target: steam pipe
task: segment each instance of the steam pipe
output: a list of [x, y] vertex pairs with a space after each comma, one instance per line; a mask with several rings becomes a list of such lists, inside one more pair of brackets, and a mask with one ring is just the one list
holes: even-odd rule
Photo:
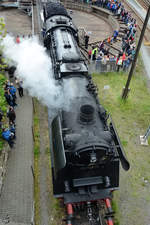
[[109, 218], [107, 221], [107, 225], [114, 225], [112, 218]]
[[108, 212], [107, 225], [114, 225], [113, 220], [111, 216], [113, 212], [111, 205], [110, 199], [108, 198], [106, 198], [105, 201], [106, 207]]
[[67, 220], [67, 224], [65, 225], [72, 225], [73, 211], [73, 209], [72, 204], [68, 203], [70, 204], [67, 204], [67, 215], [68, 213]]
[[114, 213], [113, 212], [111, 205], [111, 203], [109, 199], [107, 198], [106, 197], [105, 202], [109, 215], [110, 214]]

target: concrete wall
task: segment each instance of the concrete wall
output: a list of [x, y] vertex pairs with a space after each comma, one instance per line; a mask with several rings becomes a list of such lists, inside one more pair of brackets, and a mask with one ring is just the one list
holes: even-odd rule
[[65, 1], [64, 5], [65, 5], [66, 8], [73, 9], [86, 12], [88, 13], [92, 13], [92, 8], [87, 4], [88, 5], [84, 4], [76, 3], [69, 1]]
[[8, 146], [5, 146], [4, 150], [0, 153], [0, 196], [1, 194], [3, 183], [3, 181], [5, 176], [7, 163], [8, 157], [8, 152], [9, 152], [8, 148], [9, 150]]

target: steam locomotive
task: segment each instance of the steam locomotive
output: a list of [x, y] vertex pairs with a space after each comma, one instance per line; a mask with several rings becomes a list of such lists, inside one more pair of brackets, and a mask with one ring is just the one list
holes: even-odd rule
[[[128, 170], [130, 166], [125, 154], [115, 127], [113, 121], [99, 101], [98, 97], [97, 88], [93, 83], [91, 75], [88, 74], [88, 68], [83, 58], [78, 45], [78, 31], [73, 23], [72, 19], [62, 4], [52, 2], [48, 2], [43, 5], [44, 24], [45, 28], [44, 44], [48, 51], [52, 60], [54, 75], [56, 80], [60, 81], [60, 86], [67, 80], [72, 88], [74, 95], [70, 106], [70, 110], [61, 110], [53, 120], [51, 124], [51, 156], [52, 166], [53, 188], [54, 196], [63, 200], [67, 210], [66, 224], [72, 225], [77, 209], [86, 209], [89, 224], [99, 224], [103, 225], [107, 223], [109, 225], [113, 225], [111, 202], [113, 191], [119, 188], [119, 171], [120, 161], [124, 170]], [[102, 205], [105, 205], [106, 213], [104, 218], [98, 213]]]

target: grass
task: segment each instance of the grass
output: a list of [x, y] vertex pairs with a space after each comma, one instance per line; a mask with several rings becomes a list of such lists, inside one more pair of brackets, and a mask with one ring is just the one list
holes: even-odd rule
[[40, 133], [39, 122], [38, 107], [38, 102], [34, 97], [33, 102], [34, 113], [33, 124], [33, 129], [34, 145], [34, 156], [37, 157], [38, 157], [40, 149]]
[[[119, 213], [119, 210], [117, 202], [114, 200], [112, 200], [112, 207], [113, 211], [117, 214]], [[115, 217], [114, 220], [114, 225], [120, 225], [120, 223], [117, 217]]]
[[[48, 192], [47, 205], [48, 212], [49, 216], [49, 224], [54, 225], [60, 224], [63, 216], [64, 216], [64, 211], [62, 207], [60, 205], [60, 201], [53, 196], [53, 188], [52, 181], [51, 166], [49, 141], [48, 124], [47, 117], [42, 118], [42, 122], [47, 126], [43, 129], [45, 130], [40, 130], [40, 109], [39, 103], [38, 101], [34, 99], [34, 151], [34, 172], [35, 176], [34, 185], [34, 190], [35, 210], [35, 224], [37, 225], [41, 224], [42, 221], [41, 216], [41, 205], [42, 207], [40, 196], [41, 189], [40, 183], [41, 169], [41, 165], [42, 163], [45, 168], [45, 172], [47, 171], [46, 175], [45, 173], [46, 179], [46, 184]], [[43, 143], [45, 143], [45, 151], [44, 149], [45, 155], [41, 154], [40, 149], [40, 133], [43, 139]], [[47, 115], [47, 108], [43, 107], [44, 112], [45, 110], [45, 115]]]
[[[149, 94], [150, 94], [146, 86], [146, 79], [139, 73], [134, 76], [132, 80], [131, 87], [131, 91], [130, 91], [128, 99], [124, 101], [124, 100], [121, 99], [122, 90], [127, 78], [126, 74], [119, 73], [117, 74], [111, 73], [109, 74], [100, 74], [102, 75], [95, 74], [94, 73], [93, 78], [97, 85], [99, 89], [99, 95], [100, 101], [105, 108], [106, 108], [108, 112], [111, 112], [111, 114], [118, 128], [120, 127], [122, 132], [123, 131], [129, 131], [127, 132], [131, 134], [129, 135], [134, 135], [136, 132], [133, 127], [137, 123], [139, 128], [141, 128], [141, 132], [146, 130], [150, 121], [150, 113], [149, 109], [150, 107]], [[109, 85], [109, 90], [104, 90], [104, 85]], [[124, 137], [123, 140], [124, 145], [127, 145], [127, 141]], [[121, 124], [116, 122], [119, 121], [121, 122]], [[127, 127], [129, 128], [127, 129], [123, 129]]]
[[40, 224], [40, 199], [39, 195], [40, 191], [39, 186], [39, 160], [40, 144], [40, 140], [39, 131], [40, 133], [39, 125], [38, 108], [37, 110], [38, 102], [36, 99], [33, 99], [34, 111], [33, 127], [34, 145], [34, 178], [34, 192], [35, 210], [35, 216], [34, 214], [35, 220], [35, 224], [38, 225]]
[[[127, 100], [122, 100], [121, 96], [124, 85], [125, 86], [128, 74], [124, 73], [116, 73], [92, 74], [94, 82], [98, 85], [100, 102], [107, 110], [111, 115], [115, 124], [129, 161], [130, 161], [131, 168], [127, 173], [121, 170], [120, 183], [120, 191], [114, 194], [114, 201], [116, 201], [120, 209], [117, 213], [117, 220], [122, 222], [120, 224], [133, 224], [140, 225], [145, 223], [141, 222], [143, 216], [146, 221], [146, 210], [141, 210], [142, 213], [139, 214], [139, 209], [142, 202], [147, 201], [147, 204], [149, 204], [148, 188], [150, 184], [150, 153], [149, 148], [144, 147], [140, 145], [140, 135], [144, 135], [147, 129], [150, 124], [150, 92], [147, 86], [147, 79], [143, 73], [143, 67], [140, 58], [136, 67], [136, 71], [133, 76], [130, 85], [130, 92]], [[138, 224], [135, 217], [139, 216], [141, 214], [141, 221], [139, 218]], [[123, 206], [126, 205], [127, 210], [125, 210], [127, 215], [121, 210], [125, 207]], [[103, 86], [109, 85], [109, 89], [105, 90]], [[130, 199], [128, 203], [124, 198]], [[130, 222], [125, 221], [130, 217]], [[134, 205], [134, 203], [135, 202], [138, 204]]]
[[40, 149], [39, 142], [39, 131], [40, 133], [39, 128], [39, 119], [37, 115], [36, 114], [35, 112], [34, 119], [34, 155], [37, 156], [39, 155], [39, 147]]

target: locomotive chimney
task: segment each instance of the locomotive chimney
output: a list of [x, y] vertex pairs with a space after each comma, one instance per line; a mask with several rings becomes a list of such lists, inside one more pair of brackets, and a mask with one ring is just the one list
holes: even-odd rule
[[93, 121], [94, 117], [94, 107], [90, 105], [82, 105], [80, 109], [80, 118], [81, 122], [89, 122]]

